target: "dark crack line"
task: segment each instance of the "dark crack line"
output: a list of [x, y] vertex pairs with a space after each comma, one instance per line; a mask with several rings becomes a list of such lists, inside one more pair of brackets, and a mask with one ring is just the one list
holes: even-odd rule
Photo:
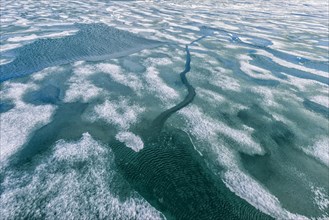
[[152, 132], [160, 132], [166, 121], [170, 116], [179, 110], [183, 108], [193, 101], [194, 98], [196, 94], [194, 87], [189, 83], [186, 77], [186, 74], [190, 71], [191, 67], [190, 65], [191, 61], [191, 57], [189, 48], [188, 46], [193, 44], [200, 40], [201, 40], [207, 36], [203, 36], [193, 41], [189, 44], [185, 46], [186, 56], [186, 60], [185, 67], [184, 71], [180, 73], [180, 77], [183, 84], [184, 84], [188, 91], [188, 93], [184, 99], [184, 100], [179, 103], [175, 106], [171, 108], [166, 110], [156, 117], [152, 123]]

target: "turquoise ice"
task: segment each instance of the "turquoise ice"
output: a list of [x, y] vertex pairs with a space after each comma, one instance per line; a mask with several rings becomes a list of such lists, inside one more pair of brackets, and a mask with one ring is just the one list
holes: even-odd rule
[[0, 129], [0, 179], [1, 219], [218, 219], [329, 219], [329, 146], [328, 39], [328, 2], [312, 1], [235, 1], [161, 0], [150, 1], [6, 1], [1, 4]]

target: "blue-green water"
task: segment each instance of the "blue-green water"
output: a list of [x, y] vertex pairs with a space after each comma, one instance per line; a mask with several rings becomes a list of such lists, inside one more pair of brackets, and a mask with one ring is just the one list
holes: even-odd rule
[[272, 219], [329, 219], [329, 122], [328, 3], [315, 1], [304, 2], [296, 0], [288, 2], [278, 0], [266, 1], [177, 1], [29, 1], [23, 2], [7, 1], [1, 4], [1, 57], [0, 150], [1, 168], [0, 173], [1, 219]]

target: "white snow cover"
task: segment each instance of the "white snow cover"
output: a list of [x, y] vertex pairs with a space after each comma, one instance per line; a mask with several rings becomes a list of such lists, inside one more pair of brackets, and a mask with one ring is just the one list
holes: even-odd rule
[[55, 109], [57, 109], [54, 106], [50, 105], [34, 106], [36, 105], [27, 104], [22, 101], [22, 97], [25, 92], [29, 89], [34, 89], [38, 87], [32, 83], [22, 84], [24, 83], [11, 83], [7, 82], [3, 84], [3, 88], [0, 93], [1, 99], [8, 99], [12, 101], [15, 107], [6, 112], [0, 114], [0, 162], [2, 163], [6, 160], [21, 147], [27, 142], [31, 133], [46, 124], [50, 122]]
[[116, 139], [126, 144], [126, 146], [132, 149], [136, 152], [140, 151], [144, 146], [144, 144], [140, 137], [131, 132], [120, 132], [116, 135]]
[[[125, 185], [115, 171], [114, 161], [114, 157], [110, 149], [102, 145], [92, 138], [88, 133], [84, 133], [80, 140], [73, 142], [68, 142], [61, 140], [57, 141], [50, 156], [39, 161], [37, 166], [33, 170], [29, 171], [19, 172], [15, 170], [7, 171], [5, 178], [1, 186], [3, 190], [1, 197], [1, 218], [5, 219], [24, 218], [67, 219], [93, 219], [97, 218], [106, 219], [121, 219], [125, 220], [136, 219], [142, 220], [147, 219], [164, 219], [163, 215], [156, 210], [136, 192], [127, 190]], [[125, 198], [119, 198], [118, 194], [118, 189], [127, 191]]]

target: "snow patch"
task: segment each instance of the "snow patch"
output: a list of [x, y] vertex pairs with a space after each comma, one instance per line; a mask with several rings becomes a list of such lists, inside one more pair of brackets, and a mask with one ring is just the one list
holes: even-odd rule
[[15, 107], [7, 112], [1, 114], [0, 121], [0, 161], [3, 162], [9, 158], [12, 155], [21, 147], [27, 142], [30, 134], [37, 129], [50, 122], [53, 114], [55, 110], [54, 106], [50, 105], [34, 106], [36, 105], [27, 104], [22, 101], [22, 97], [28, 89], [37, 88], [36, 84], [26, 83], [28, 84], [16, 83], [4, 83], [3, 89], [1, 91], [0, 95], [2, 99], [7, 99], [12, 100], [15, 105]]
[[129, 87], [139, 95], [141, 95], [141, 90], [143, 89], [143, 85], [140, 79], [135, 75], [127, 73], [124, 73], [120, 66], [119, 66], [112, 64], [105, 63], [101, 64], [98, 64], [97, 67], [99, 70], [110, 75], [113, 80], [121, 84]]
[[[63, 140], [57, 141], [51, 154], [39, 161], [35, 169], [28, 171], [22, 171], [12, 170], [6, 171], [4, 180], [1, 184], [2, 191], [1, 196], [1, 214], [3, 219], [15, 219], [30, 218], [37, 219], [41, 218], [50, 219], [112, 219], [121, 219], [125, 220], [134, 219], [164, 219], [163, 215], [154, 208], [136, 192], [126, 188], [124, 181], [115, 171], [114, 159], [114, 155], [108, 147], [102, 145], [92, 138], [88, 133], [84, 133], [80, 140], [73, 142], [67, 142]], [[117, 196], [120, 191], [126, 191], [124, 198]]]
[[84, 63], [77, 62], [74, 66], [74, 75], [70, 78], [66, 84], [70, 87], [66, 90], [64, 100], [66, 102], [75, 102], [77, 101], [88, 102], [95, 98], [104, 92], [101, 88], [97, 87], [93, 84], [91, 82], [88, 78], [95, 73], [95, 71], [93, 67], [88, 65], [83, 65]]
[[303, 148], [303, 151], [307, 154], [313, 157], [322, 163], [329, 167], [329, 147], [328, 149], [329, 143], [329, 137], [324, 137], [313, 143], [315, 144], [306, 148]]
[[95, 115], [94, 115], [90, 118], [93, 120], [102, 119], [106, 121], [111, 124], [117, 125], [121, 130], [125, 130], [129, 129], [130, 126], [138, 121], [138, 117], [140, 113], [141, 113], [146, 109], [138, 105], [129, 103], [128, 100], [112, 101], [106, 100], [103, 104], [97, 105], [94, 108]]
[[144, 144], [140, 137], [136, 135], [131, 132], [120, 132], [115, 136], [117, 140], [126, 144], [126, 146], [132, 149], [136, 152], [140, 151], [144, 146]]

